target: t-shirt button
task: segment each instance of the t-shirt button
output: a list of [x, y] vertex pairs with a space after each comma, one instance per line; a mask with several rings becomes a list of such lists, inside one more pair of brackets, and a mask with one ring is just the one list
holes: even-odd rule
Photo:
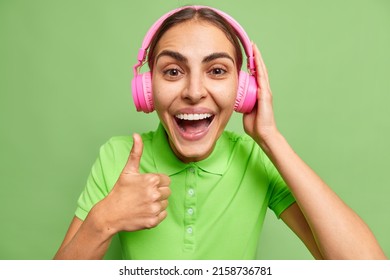
[[192, 234], [193, 232], [193, 228], [192, 227], [188, 227], [187, 230], [187, 231], [188, 234]]
[[187, 211], [187, 212], [189, 215], [193, 215], [194, 211], [193, 208], [189, 208]]
[[190, 167], [189, 170], [190, 173], [194, 173], [195, 171], [196, 170], [192, 167]]
[[195, 192], [194, 193], [194, 188], [193, 190], [192, 188], [188, 190], [188, 195], [193, 196]]

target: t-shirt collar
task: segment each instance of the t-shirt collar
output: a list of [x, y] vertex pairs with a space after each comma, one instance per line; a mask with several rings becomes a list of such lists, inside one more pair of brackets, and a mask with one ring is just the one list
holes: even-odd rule
[[187, 168], [194, 165], [206, 172], [218, 175], [222, 175], [225, 171], [228, 164], [230, 152], [229, 141], [222, 136], [218, 140], [214, 149], [210, 156], [203, 160], [191, 163], [184, 163], [178, 159], [172, 150], [169, 144], [165, 130], [161, 123], [160, 123], [153, 138], [153, 142], [152, 146], [155, 164], [158, 172], [163, 173], [169, 176], [178, 173]]

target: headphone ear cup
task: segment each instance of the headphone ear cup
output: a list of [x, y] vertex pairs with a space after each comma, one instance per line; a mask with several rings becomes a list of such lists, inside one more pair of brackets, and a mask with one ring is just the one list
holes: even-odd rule
[[250, 113], [254, 107], [256, 103], [257, 99], [257, 83], [255, 77], [243, 71], [240, 71], [239, 76], [237, 95], [234, 108], [235, 112], [246, 113]]
[[152, 94], [152, 89], [151, 76], [150, 72], [147, 72], [142, 74], [138, 74], [133, 78], [132, 83], [132, 90], [133, 100], [137, 111], [142, 111], [146, 113], [150, 113], [154, 110], [154, 106]]

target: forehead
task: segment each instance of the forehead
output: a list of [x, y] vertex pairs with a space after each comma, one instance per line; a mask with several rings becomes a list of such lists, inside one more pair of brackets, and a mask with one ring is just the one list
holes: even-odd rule
[[174, 26], [165, 32], [160, 39], [156, 46], [156, 52], [157, 54], [163, 50], [168, 50], [166, 49], [177, 51], [188, 56], [194, 56], [198, 54], [208, 55], [215, 52], [226, 52], [235, 57], [235, 49], [233, 45], [222, 30], [209, 22], [200, 20], [190, 20]]

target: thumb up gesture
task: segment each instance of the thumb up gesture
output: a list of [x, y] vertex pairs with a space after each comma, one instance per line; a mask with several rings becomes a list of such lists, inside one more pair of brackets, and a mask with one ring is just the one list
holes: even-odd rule
[[170, 194], [170, 179], [167, 175], [161, 174], [139, 174], [140, 161], [143, 150], [143, 145], [142, 138], [137, 134], [133, 134], [133, 145], [128, 160], [111, 192], [99, 203], [99, 212], [104, 222], [105, 227], [114, 233], [121, 231], [133, 231], [152, 228], [158, 225], [167, 215], [166, 209], [168, 205], [168, 198]]

